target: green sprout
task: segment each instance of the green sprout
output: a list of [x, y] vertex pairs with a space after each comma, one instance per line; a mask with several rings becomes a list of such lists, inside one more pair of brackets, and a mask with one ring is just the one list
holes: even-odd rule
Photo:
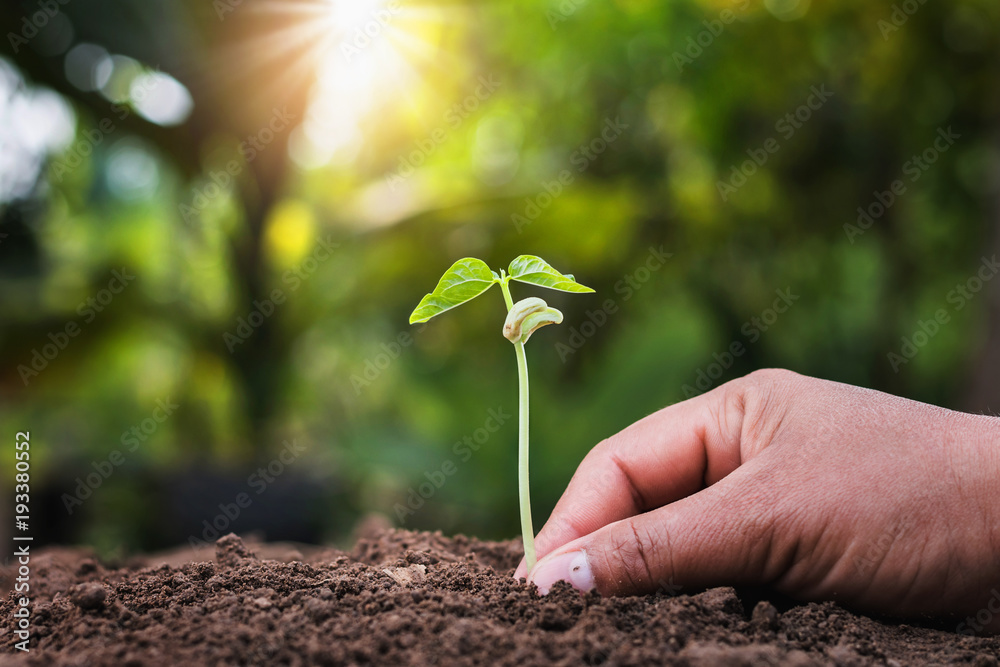
[[511, 280], [565, 292], [578, 293], [591, 293], [595, 290], [578, 283], [572, 275], [563, 275], [537, 256], [523, 255], [512, 261], [507, 271], [493, 272], [486, 263], [478, 259], [466, 258], [458, 261], [443, 275], [433, 292], [424, 297], [410, 316], [410, 324], [423, 323], [484, 293], [495, 284], [499, 284], [509, 313], [503, 326], [503, 336], [513, 343], [517, 359], [519, 376], [519, 487], [520, 515], [525, 555], [528, 571], [533, 569], [536, 562], [530, 504], [528, 463], [529, 443], [529, 388], [527, 362], [524, 345], [533, 333], [543, 326], [562, 323], [563, 314], [539, 298], [533, 297], [514, 303], [509, 288]]

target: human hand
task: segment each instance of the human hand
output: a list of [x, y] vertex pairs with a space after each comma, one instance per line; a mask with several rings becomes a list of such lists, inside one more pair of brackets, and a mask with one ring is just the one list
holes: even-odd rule
[[[765, 584], [800, 600], [834, 600], [863, 610], [904, 616], [960, 614], [968, 632], [1000, 631], [1000, 419], [959, 413], [870, 390], [768, 369], [728, 383], [708, 393], [657, 412], [596, 446], [584, 459], [535, 543], [540, 560], [528, 579], [544, 594], [558, 579], [606, 595], [648, 593], [667, 585], [691, 590], [714, 585]], [[523, 560], [514, 577], [527, 576]]]

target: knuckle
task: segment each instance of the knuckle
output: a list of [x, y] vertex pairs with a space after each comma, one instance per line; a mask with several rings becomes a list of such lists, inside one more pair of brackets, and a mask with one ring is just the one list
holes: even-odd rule
[[742, 379], [749, 385], [764, 388], [774, 388], [786, 386], [796, 381], [803, 376], [790, 370], [778, 368], [767, 368], [753, 371]]
[[632, 519], [623, 521], [623, 530], [618, 532], [607, 555], [611, 571], [622, 584], [627, 584], [632, 590], [641, 591], [650, 588], [655, 580], [656, 561], [663, 556], [663, 540], [658, 531]]
[[740, 430], [741, 458], [746, 461], [764, 448], [771, 442], [781, 426], [788, 408], [792, 389], [804, 378], [800, 374], [782, 369], [763, 369], [754, 372], [738, 381], [738, 385], [726, 395], [727, 403], [731, 408], [730, 412], [738, 414], [741, 422]]

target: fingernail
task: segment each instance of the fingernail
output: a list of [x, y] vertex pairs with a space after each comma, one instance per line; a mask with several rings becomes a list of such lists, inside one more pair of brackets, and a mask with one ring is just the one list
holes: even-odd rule
[[593, 576], [585, 551], [574, 551], [542, 559], [530, 574], [528, 581], [536, 585], [540, 594], [547, 595], [554, 583], [558, 581], [567, 581], [575, 588], [583, 592], [591, 591], [595, 585]]

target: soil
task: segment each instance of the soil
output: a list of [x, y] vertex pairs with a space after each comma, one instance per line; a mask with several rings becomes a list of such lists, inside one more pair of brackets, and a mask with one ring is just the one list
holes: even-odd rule
[[458, 536], [388, 530], [360, 539], [352, 551], [281, 544], [258, 544], [230, 535], [218, 540], [214, 553], [189, 549], [114, 565], [100, 563], [85, 550], [49, 548], [31, 556], [32, 636], [30, 654], [14, 651], [14, 600], [8, 570], [0, 612], [0, 665], [449, 665], [900, 665], [998, 666], [1000, 638], [966, 637], [935, 628], [900, 624], [853, 614], [833, 604], [797, 604], [725, 587], [687, 595], [667, 591], [646, 597], [602, 599], [594, 593], [584, 596], [560, 583], [543, 599], [529, 586], [510, 577], [521, 554], [519, 542], [494, 543]]

